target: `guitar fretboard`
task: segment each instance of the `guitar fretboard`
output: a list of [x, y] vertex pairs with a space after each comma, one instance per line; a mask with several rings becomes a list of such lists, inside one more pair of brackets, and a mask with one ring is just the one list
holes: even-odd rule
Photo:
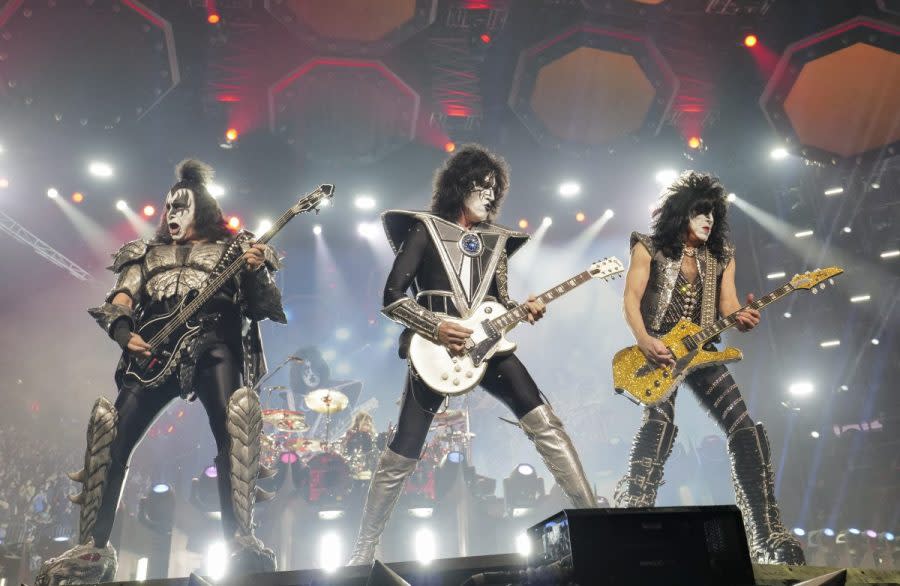
[[[546, 304], [555, 299], [565, 294], [591, 279], [591, 275], [590, 271], [584, 271], [537, 296], [536, 299]], [[504, 329], [517, 323], [527, 318], [528, 312], [526, 304], [521, 304], [505, 313], [501, 316], [491, 321], [491, 325], [498, 329]]]
[[701, 346], [706, 342], [737, 323], [736, 315], [741, 311], [748, 309], [759, 309], [777, 300], [791, 292], [796, 288], [790, 283], [788, 283], [783, 286], [762, 297], [755, 300], [729, 315], [720, 319], [693, 335], [688, 337], [697, 347]]

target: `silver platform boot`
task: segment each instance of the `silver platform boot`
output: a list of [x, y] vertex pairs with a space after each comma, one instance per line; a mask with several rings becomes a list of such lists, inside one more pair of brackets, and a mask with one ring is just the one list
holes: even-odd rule
[[377, 544], [391, 514], [400, 496], [405, 482], [415, 469], [418, 460], [406, 457], [393, 452], [389, 447], [383, 451], [369, 488], [358, 537], [348, 565], [367, 565], [373, 562]]
[[592, 508], [596, 506], [596, 501], [575, 448], [562, 423], [549, 405], [544, 404], [534, 409], [521, 418], [519, 422], [528, 437], [534, 444], [543, 461], [554, 477], [557, 483], [576, 508]]

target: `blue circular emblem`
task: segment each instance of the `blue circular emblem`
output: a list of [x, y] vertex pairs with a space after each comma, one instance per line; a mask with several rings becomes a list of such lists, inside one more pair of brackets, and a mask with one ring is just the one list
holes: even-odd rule
[[462, 236], [459, 242], [460, 248], [465, 255], [472, 257], [479, 256], [482, 251], [482, 242], [477, 233], [469, 232]]

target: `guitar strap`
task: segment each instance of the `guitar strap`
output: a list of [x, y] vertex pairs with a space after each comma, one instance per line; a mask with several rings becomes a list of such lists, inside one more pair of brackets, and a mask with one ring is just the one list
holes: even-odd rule
[[701, 327], [705, 328], [711, 325], [715, 321], [716, 311], [717, 285], [717, 261], [714, 255], [709, 251], [709, 247], [703, 246], [703, 263], [704, 267], [702, 296], [701, 307]]

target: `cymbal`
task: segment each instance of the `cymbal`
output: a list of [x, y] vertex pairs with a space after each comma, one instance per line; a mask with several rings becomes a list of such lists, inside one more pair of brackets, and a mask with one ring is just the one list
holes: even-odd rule
[[349, 404], [349, 400], [347, 396], [339, 391], [331, 389], [318, 389], [307, 394], [304, 398], [304, 402], [309, 409], [317, 413], [324, 414], [333, 414], [346, 409]]
[[462, 410], [456, 410], [448, 409], [444, 411], [436, 414], [433, 419], [433, 425], [449, 425], [465, 422], [465, 412]]
[[297, 433], [307, 431], [309, 426], [305, 423], [305, 416], [303, 412], [281, 409], [267, 409], [262, 411], [262, 420], [267, 423], [273, 426], [280, 431]]

